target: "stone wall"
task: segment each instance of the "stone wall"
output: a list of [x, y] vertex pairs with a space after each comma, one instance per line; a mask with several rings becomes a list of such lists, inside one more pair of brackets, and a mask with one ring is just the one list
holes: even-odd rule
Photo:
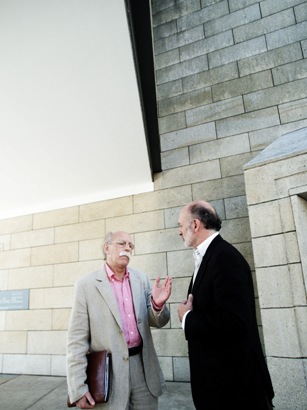
[[[152, 280], [158, 275], [172, 275], [174, 283], [173, 292], [170, 300], [171, 322], [165, 329], [153, 330], [155, 344], [167, 380], [189, 381], [189, 372], [186, 343], [177, 316], [177, 304], [185, 297], [193, 266], [191, 251], [185, 248], [178, 234], [177, 221], [179, 209], [191, 200], [203, 198], [215, 205], [223, 220], [221, 235], [236, 246], [245, 256], [254, 270], [254, 256], [243, 169], [245, 165], [281, 135], [307, 126], [307, 59], [307, 2], [296, 0], [267, 0], [260, 2], [252, 0], [191, 0], [187, 1], [152, 0], [152, 13], [161, 150], [163, 171], [154, 176], [154, 192], [0, 221], [0, 289], [30, 289], [29, 310], [0, 312], [0, 372], [57, 375], [64, 375], [67, 326], [72, 301], [73, 285], [79, 276], [94, 269], [102, 263], [101, 243], [106, 231], [122, 229], [131, 232], [136, 246], [131, 265], [146, 272]], [[302, 407], [289, 407], [287, 400], [278, 409], [302, 409]], [[271, 345], [265, 345], [268, 355], [272, 354]], [[259, 326], [262, 319], [267, 329], [265, 317], [261, 317], [259, 309]], [[274, 383], [280, 382], [273, 370]], [[273, 353], [282, 356], [278, 349], [278, 344]], [[270, 369], [274, 370], [273, 362], [269, 360]]]
[[245, 166], [246, 189], [254, 254], [255, 266], [267, 358], [276, 390], [275, 404], [277, 409], [305, 409], [307, 401], [307, 385], [306, 381], [307, 361], [307, 266], [306, 262], [307, 246], [307, 128], [283, 135]]

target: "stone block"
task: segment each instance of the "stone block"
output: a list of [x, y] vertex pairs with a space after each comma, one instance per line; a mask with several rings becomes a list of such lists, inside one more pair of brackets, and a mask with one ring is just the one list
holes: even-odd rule
[[179, 79], [174, 81], [166, 83], [160, 84], [162, 85], [157, 86], [157, 101], [163, 100], [163, 99], [179, 95], [183, 93], [182, 79]]
[[229, 4], [230, 12], [232, 12], [242, 9], [259, 2], [256, 0], [229, 0]]
[[307, 356], [307, 306], [300, 306], [295, 308], [295, 312], [296, 316], [297, 324], [298, 331], [300, 344], [301, 354], [302, 358]]
[[243, 26], [240, 26], [234, 29], [234, 38], [236, 43], [249, 40], [258, 36], [277, 31], [284, 28], [295, 24], [295, 18], [294, 14], [293, 9], [289, 9], [268, 17], [262, 18], [259, 20], [254, 21]]
[[223, 101], [217, 102], [188, 110], [186, 112], [186, 118], [187, 126], [191, 126], [196, 125], [203, 123], [215, 121], [229, 117], [233, 118], [235, 116], [244, 112], [244, 108], [243, 104], [242, 97], [235, 97]]
[[251, 238], [250, 232], [249, 221], [247, 217], [245, 218], [240, 218], [228, 220], [223, 221], [222, 228], [220, 232], [224, 239], [233, 244], [233, 245], [242, 243], [243, 242], [249, 242]]
[[176, 208], [171, 208], [164, 210], [165, 222], [165, 227], [167, 228], [171, 228], [178, 227], [178, 219], [181, 208], [182, 207], [174, 207]]
[[201, 198], [205, 199], [210, 202], [216, 200], [223, 199], [228, 197], [245, 195], [245, 191], [243, 175], [238, 175], [220, 179], [206, 181], [192, 185], [193, 198]]
[[252, 92], [268, 88], [273, 86], [271, 71], [267, 70], [262, 72], [246, 76], [226, 82], [220, 83], [212, 86], [212, 91], [213, 101], [218, 101], [236, 97], [242, 95]]
[[307, 94], [307, 78], [298, 80], [292, 82], [269, 88], [269, 89], [257, 91], [244, 96], [243, 95], [244, 103], [245, 108], [246, 106], [246, 111], [251, 111], [258, 110], [276, 105], [280, 105], [283, 103], [290, 102], [293, 100], [303, 99]]
[[293, 101], [283, 104], [281, 104], [279, 108], [281, 123], [284, 123], [291, 122], [303, 119], [307, 119], [307, 98], [306, 98], [298, 100], [294, 101]]
[[294, 8], [295, 15], [296, 19], [297, 22], [301, 22], [307, 20], [307, 5], [305, 1], [304, 3], [299, 5], [295, 7]]
[[66, 376], [66, 355], [52, 355], [51, 358], [51, 371], [50, 375], [53, 376]]
[[307, 21], [305, 21], [283, 29], [266, 35], [267, 44], [268, 50], [274, 49], [280, 47], [297, 42], [301, 41], [306, 39]]
[[255, 155], [255, 153], [247, 152], [249, 153], [245, 153], [231, 156], [222, 158], [220, 160], [222, 177], [226, 177], [243, 174], [243, 170], [244, 164], [251, 160]]
[[86, 261], [102, 259], [103, 257], [103, 238], [98, 239], [82, 241], [79, 244], [79, 261]]
[[260, 307], [263, 308], [291, 308], [293, 305], [293, 290], [291, 285], [291, 281], [289, 273], [289, 265], [282, 265], [284, 266], [273, 267], [275, 266], [260, 268], [256, 269], [257, 283]]
[[261, 313], [264, 332], [264, 336], [266, 349], [266, 355], [271, 356], [289, 358], [298, 358], [302, 356], [298, 334], [298, 330], [295, 312], [295, 308], [286, 308], [282, 309], [262, 309]]
[[[5, 330], [6, 316], [6, 312], [4, 311], [0, 311], [0, 331], [4, 331]], [[0, 358], [0, 364], [1, 362], [1, 356]], [[1, 370], [0, 372], [1, 374]]]
[[170, 305], [171, 323], [171, 328], [174, 329], [181, 329], [182, 331], [182, 326], [178, 316], [178, 304], [182, 301], [186, 299], [186, 293], [185, 296], [179, 301], [175, 303], [171, 303]]
[[211, 180], [216, 179], [221, 177], [220, 171], [219, 160], [213, 160], [211, 161], [203, 162], [174, 169], [164, 171], [160, 176], [160, 178], [157, 178], [155, 182], [155, 189], [159, 190], [196, 183], [204, 180], [204, 178]]
[[260, 237], [277, 234], [283, 232], [282, 221], [282, 217], [281, 215], [279, 201], [273, 201], [264, 203], [249, 207], [249, 211], [251, 231], [253, 238]]
[[177, 33], [177, 27], [176, 20], [173, 20], [161, 25], [154, 27], [153, 32], [153, 36], [155, 41], [165, 38]]
[[241, 10], [239, 10], [215, 19], [212, 19], [204, 24], [206, 36], [211, 36], [216, 34], [222, 31], [235, 29], [233, 28], [243, 25], [247, 25], [252, 21], [258, 20], [261, 18], [260, 9], [258, 4], [254, 4]]
[[72, 306], [73, 296], [73, 287], [63, 287], [61, 288], [37, 289], [30, 290], [30, 309], [38, 309], [65, 308], [69, 308]]
[[[171, 297], [170, 297], [169, 301], [176, 304], [179, 303], [187, 298], [187, 293], [188, 289], [194, 269], [192, 267], [192, 271], [191, 269], [186, 271], [186, 277], [177, 277], [174, 275], [172, 280], [173, 284]], [[191, 261], [191, 267], [193, 264], [193, 258]], [[177, 318], [177, 316], [174, 317]]]
[[188, 93], [173, 97], [169, 98], [163, 100], [158, 103], [158, 112], [161, 117], [176, 113], [181, 111], [185, 111], [190, 109], [196, 107], [211, 103], [212, 99], [211, 98], [211, 90], [208, 86], [208, 88], [200, 89], [195, 90]]
[[[153, 26], [157, 26], [173, 20], [183, 15], [193, 13], [193, 11], [200, 9], [200, 5], [199, 0], [191, 0], [188, 2], [182, 2], [175, 4], [176, 3], [169, 0], [167, 0], [163, 6], [160, 12], [153, 15]], [[165, 6], [169, 3], [169, 7]]]
[[269, 357], [267, 359], [269, 368], [273, 382], [273, 384], [275, 391], [275, 397], [273, 402], [276, 409], [290, 410], [297, 409], [303, 409], [306, 407], [307, 397], [307, 393], [305, 377], [304, 360], [299, 360], [288, 358], [279, 358]]
[[32, 248], [30, 247], [49, 245], [54, 243], [54, 228], [48, 228], [46, 229], [41, 229], [24, 232], [16, 233], [11, 235], [11, 249], [26, 248]]
[[192, 276], [194, 269], [194, 261], [193, 256], [192, 249], [183, 249], [185, 250], [180, 250], [172, 252], [167, 252], [167, 259], [168, 269], [169, 275], [173, 277], [173, 278], [178, 277], [176, 278], [183, 277]]
[[154, 15], [155, 15], [160, 12], [166, 9], [167, 9], [175, 4], [175, 0], [156, 0], [152, 2], [151, 1], [152, 13]]
[[164, 214], [162, 210], [157, 210], [144, 213], [139, 213], [126, 216], [109, 219], [106, 222], [106, 232], [126, 231], [132, 234], [137, 232], [150, 231], [156, 229], [164, 229]]
[[229, 118], [220, 119], [216, 122], [217, 132], [218, 137], [221, 138], [232, 135], [235, 135], [256, 130], [263, 129], [280, 124], [279, 123], [279, 117], [278, 112], [276, 107], [273, 107], [257, 111], [257, 115], [253, 112], [236, 115]]
[[160, 252], [160, 253], [141, 255], [133, 255], [129, 265], [130, 266], [138, 270], [147, 274], [151, 280], [155, 280], [159, 276], [164, 279], [169, 273], [167, 267], [166, 252]]
[[100, 238], [105, 235], [105, 220], [98, 220], [96, 221], [86, 222], [58, 227], [55, 228], [55, 243], [73, 242], [82, 240], [86, 240]]
[[37, 330], [35, 331], [44, 330], [51, 330], [51, 315], [52, 313], [50, 309], [45, 309], [41, 310], [24, 310], [6, 311], [6, 331], [18, 331]]
[[184, 31], [190, 28], [201, 25], [211, 20], [216, 19], [220, 17], [228, 14], [228, 8], [227, 1], [223, 0], [218, 2], [212, 2], [212, 1], [208, 4], [202, 4], [202, 8], [184, 16], [178, 17], [177, 22], [179, 32], [180, 31]]
[[124, 196], [126, 197], [117, 198], [88, 204], [80, 206], [80, 222], [82, 222], [98, 220], [130, 214], [133, 212], [133, 203], [132, 196]]
[[1, 353], [4, 354], [16, 354], [21, 353], [19, 354], [26, 353], [27, 351], [27, 332], [25, 331], [4, 331], [0, 333], [0, 339]]
[[161, 149], [163, 153], [163, 151], [172, 150], [182, 147], [187, 146], [198, 143], [211, 140], [216, 139], [215, 125], [213, 121], [208, 123], [199, 125], [168, 133], [161, 135]]
[[[70, 262], [74, 262], [78, 260], [78, 242], [74, 242], [70, 243], [58, 244], [46, 246], [33, 248], [31, 250], [31, 262], [32, 266], [43, 265], [50, 265], [58, 263]], [[1, 259], [1, 253], [0, 256]]]
[[44, 331], [36, 332], [28, 331], [28, 345], [27, 352], [30, 354], [46, 354], [51, 355], [55, 354], [58, 355], [62, 355], [66, 353], [67, 337], [67, 331]]
[[192, 91], [193, 90], [210, 86], [210, 87], [221, 82], [228, 81], [239, 77], [239, 75], [237, 63], [232, 62], [216, 68], [215, 68], [192, 75], [182, 79], [183, 87], [184, 92]]
[[155, 54], [158, 55], [177, 48], [204, 38], [204, 30], [202, 26], [198, 26], [190, 29], [186, 31], [177, 33], [163, 39], [155, 41]]
[[260, 4], [262, 16], [264, 17], [268, 15], [274, 14], [281, 11], [305, 2], [305, 0], [267, 0], [269, 1], [261, 2]]
[[283, 84], [285, 83], [294, 81], [306, 77], [307, 65], [307, 61], [304, 59], [302, 59], [297, 61], [286, 64], [282, 66], [278, 67], [272, 69], [272, 73], [275, 85]]
[[2, 269], [0, 271], [0, 288], [1, 290], [5, 290], [9, 289], [9, 284], [8, 286], [9, 280], [9, 271], [7, 268], [6, 270]]
[[[173, 187], [170, 189], [157, 190], [152, 193], [146, 193], [135, 196], [134, 201], [134, 208], [136, 213], [149, 211], [157, 209], [167, 209], [171, 207], [182, 206], [191, 201], [191, 190], [189, 186], [185, 185], [186, 186]], [[156, 173], [155, 179], [159, 177]]]
[[181, 112], [161, 118], [158, 119], [159, 125], [160, 134], [162, 134], [174, 131], [185, 128], [186, 127], [185, 112]]
[[173, 365], [172, 358], [170, 357], [158, 357], [161, 369], [162, 369], [163, 374], [166, 381], [173, 381]]
[[183, 382], [190, 381], [190, 372], [189, 359], [186, 357], [175, 357], [173, 358], [174, 376], [174, 381], [179, 382]]
[[7, 269], [15, 268], [24, 267], [30, 266], [31, 256], [31, 249], [27, 248], [29, 249], [23, 249], [4, 251], [0, 252], [0, 265], [2, 270]]
[[183, 147], [185, 148], [180, 148], [170, 151], [168, 151], [161, 153], [161, 158], [162, 170], [164, 170], [181, 167], [182, 166], [189, 165], [189, 151], [188, 147]]
[[0, 252], [4, 251], [5, 250], [10, 250], [11, 248], [10, 244], [11, 240], [11, 235], [1, 235], [0, 238]]
[[19, 374], [42, 375], [50, 375], [50, 355], [32, 354], [8, 354], [4, 355], [3, 364], [3, 373], [10, 374]]
[[150, 254], [160, 252], [172, 251], [182, 249], [183, 245], [181, 240], [178, 236], [178, 231], [174, 229], [169, 229], [167, 230], [146, 232], [142, 233], [137, 233], [135, 236], [135, 245], [138, 250], [139, 254]]
[[298, 121], [281, 125], [278, 125], [274, 127], [270, 127], [267, 129], [263, 129], [250, 132], [249, 134], [251, 146], [252, 151], [261, 150], [265, 149], [269, 145], [279, 137], [285, 134], [307, 126], [307, 120], [301, 120], [303, 121]]
[[307, 56], [307, 40], [305, 40], [301, 42], [303, 53], [304, 58], [306, 58]]
[[[100, 247], [100, 256], [98, 260], [94, 260], [84, 261], [62, 264], [58, 264], [54, 266], [54, 281], [53, 286], [57, 287], [66, 286], [71, 286], [82, 276], [89, 272], [96, 270], [101, 266], [102, 262], [102, 251]], [[102, 241], [100, 241], [100, 246], [102, 246]]]
[[213, 68], [239, 60], [247, 58], [254, 55], [257, 55], [266, 51], [267, 51], [266, 42], [264, 36], [260, 36], [260, 37], [253, 39], [231, 46], [224, 49], [211, 52], [208, 56], [209, 60], [209, 69]]
[[32, 228], [32, 215], [25, 215], [27, 216], [23, 216], [12, 218], [4, 219], [0, 220], [0, 235], [5, 235], [17, 232], [21, 232], [31, 230]]
[[53, 309], [52, 312], [52, 328], [49, 330], [57, 330], [61, 331], [66, 330], [68, 329], [69, 319], [70, 319], [71, 309]]
[[187, 45], [180, 48], [180, 61], [185, 61], [203, 55], [205, 55], [211, 52], [230, 46], [234, 44], [232, 32], [231, 29], [227, 31], [223, 32], [208, 38], [202, 39], [195, 42]]
[[201, 144], [197, 144], [190, 147], [190, 160], [191, 164], [205, 161], [209, 161], [223, 158], [229, 156], [250, 152], [250, 147], [249, 140], [247, 132], [246, 134], [236, 135], [228, 138], [224, 138], [211, 141], [205, 142]]
[[208, 60], [207, 55], [202, 55], [190, 60], [184, 61], [180, 63], [169, 66], [156, 71], [156, 80], [158, 85], [180, 79], [180, 78], [195, 74], [208, 69]]
[[53, 265], [44, 265], [46, 266], [29, 267], [25, 268], [11, 269], [9, 273], [9, 279], [8, 283], [9, 289], [25, 289], [40, 288], [51, 287], [53, 284]]
[[182, 329], [152, 329], [153, 340], [158, 356], [187, 356], [187, 343], [185, 339], [184, 333]]
[[79, 206], [65, 208], [39, 213], [33, 214], [33, 229], [41, 229], [58, 226], [73, 224], [78, 222], [79, 216]]
[[[254, 251], [256, 268], [277, 266], [284, 265], [288, 264], [286, 245], [285, 235], [281, 234], [277, 235], [255, 238], [253, 240], [253, 249]], [[274, 252], [277, 248], [280, 252]]]
[[238, 218], [247, 217], [248, 216], [248, 212], [246, 200], [246, 196], [244, 195], [242, 196], [234, 197], [230, 198], [226, 198], [225, 201], [226, 219], [234, 219]]
[[306, 306], [307, 304], [307, 303], [304, 280], [301, 263], [298, 263], [294, 264], [290, 264], [289, 267], [290, 275], [292, 290], [292, 294], [294, 306]]

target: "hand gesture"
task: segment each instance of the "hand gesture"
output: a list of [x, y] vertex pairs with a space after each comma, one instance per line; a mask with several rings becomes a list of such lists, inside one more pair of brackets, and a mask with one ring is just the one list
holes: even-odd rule
[[170, 297], [172, 288], [172, 278], [168, 276], [167, 276], [165, 280], [161, 285], [160, 282], [160, 277], [157, 277], [154, 284], [152, 291], [152, 297], [154, 302], [157, 307], [162, 307], [168, 299]]
[[181, 323], [183, 318], [183, 317], [186, 312], [188, 311], [192, 311], [193, 309], [193, 296], [191, 293], [188, 297], [188, 299], [182, 302], [178, 305], [178, 316]]

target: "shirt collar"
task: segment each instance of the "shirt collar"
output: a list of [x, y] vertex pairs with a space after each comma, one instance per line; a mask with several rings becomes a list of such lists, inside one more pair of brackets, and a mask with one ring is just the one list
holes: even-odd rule
[[193, 253], [197, 255], [197, 251], [198, 251], [202, 259], [209, 246], [213, 240], [218, 234], [219, 236], [219, 232], [215, 232], [215, 233], [211, 235], [200, 244], [197, 247], [194, 251], [195, 252]]
[[[105, 269], [109, 280], [116, 279], [115, 273], [113, 271], [107, 263], [105, 263]], [[127, 268], [126, 267], [126, 271], [124, 277], [125, 278], [127, 277], [129, 280], [129, 272]]]

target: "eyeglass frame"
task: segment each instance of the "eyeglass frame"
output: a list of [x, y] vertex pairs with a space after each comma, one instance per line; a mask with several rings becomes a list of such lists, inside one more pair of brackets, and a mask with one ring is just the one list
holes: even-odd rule
[[106, 243], [111, 244], [117, 244], [121, 247], [125, 247], [127, 244], [132, 252], [133, 251], [135, 247], [135, 246], [132, 242], [128, 242], [123, 240], [119, 240], [115, 241], [109, 241]]

